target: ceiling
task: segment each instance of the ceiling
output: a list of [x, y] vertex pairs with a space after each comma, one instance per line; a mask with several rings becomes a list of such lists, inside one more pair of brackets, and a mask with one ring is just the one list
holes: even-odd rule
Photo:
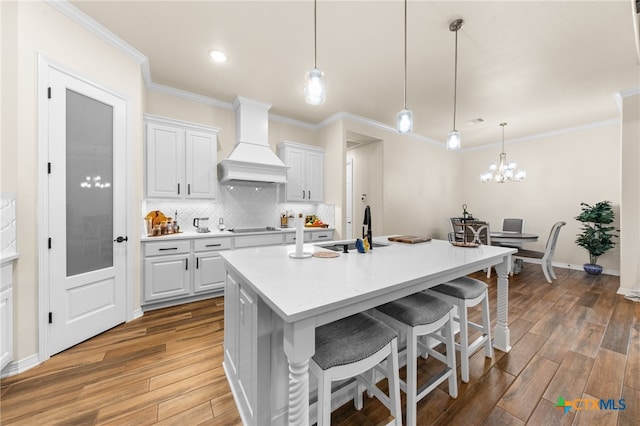
[[[622, 90], [640, 88], [640, 69], [634, 30], [635, 0], [583, 1], [448, 1], [409, 1], [407, 24], [407, 108], [414, 111], [414, 133], [443, 144], [453, 125], [453, 88], [455, 33], [449, 30], [449, 22], [460, 17], [466, 22], [458, 34], [458, 98], [456, 126], [461, 133], [463, 148], [500, 142], [500, 122], [509, 122], [505, 130], [507, 141], [620, 117], [614, 95]], [[235, 1], [71, 1], [72, 4], [148, 57], [152, 82], [228, 102], [239, 95], [273, 104], [270, 112], [316, 125], [339, 112], [348, 112], [395, 128], [395, 116], [403, 107], [403, 1], [317, 1], [317, 66], [326, 74], [327, 102], [320, 106], [306, 105], [303, 95], [304, 76], [314, 62], [313, 2], [309, 0], [283, 1]], [[227, 53], [228, 61], [220, 66], [209, 59], [208, 52], [215, 47]], [[480, 124], [465, 124], [476, 117], [485, 120]]]

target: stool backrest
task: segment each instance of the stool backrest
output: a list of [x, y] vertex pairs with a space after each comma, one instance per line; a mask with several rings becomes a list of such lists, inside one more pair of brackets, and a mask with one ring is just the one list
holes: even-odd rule
[[567, 222], [561, 221], [557, 222], [553, 225], [548, 238], [545, 251], [545, 257], [552, 258], [556, 247], [558, 237], [561, 227], [565, 226]]
[[524, 233], [525, 227], [525, 220], [518, 218], [504, 218], [502, 225], [502, 231]]

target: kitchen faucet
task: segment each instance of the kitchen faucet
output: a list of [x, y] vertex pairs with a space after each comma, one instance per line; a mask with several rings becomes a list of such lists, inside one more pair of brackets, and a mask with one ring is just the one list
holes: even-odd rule
[[[365, 208], [363, 224], [363, 240], [366, 236], [367, 238], [371, 249], [373, 248], [372, 239], [371, 216], [370, 207], [368, 204]], [[367, 227], [365, 232], [365, 226]]]

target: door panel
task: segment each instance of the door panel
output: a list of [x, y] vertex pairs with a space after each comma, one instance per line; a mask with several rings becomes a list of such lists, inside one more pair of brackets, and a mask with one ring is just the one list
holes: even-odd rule
[[52, 355], [125, 321], [126, 277], [126, 243], [114, 244], [115, 235], [125, 235], [126, 191], [125, 147], [126, 143], [126, 101], [102, 89], [57, 70], [50, 68], [49, 79], [52, 95], [49, 101], [48, 129], [50, 172], [48, 182], [48, 226], [51, 244], [48, 260], [49, 311], [51, 320], [48, 353]]

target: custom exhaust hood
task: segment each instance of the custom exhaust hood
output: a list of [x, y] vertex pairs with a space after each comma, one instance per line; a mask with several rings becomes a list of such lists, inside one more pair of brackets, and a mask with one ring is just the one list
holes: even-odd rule
[[237, 142], [232, 152], [219, 163], [219, 176], [221, 182], [232, 182], [237, 181], [271, 183], [286, 183], [288, 168], [271, 149], [268, 142], [268, 111], [271, 105], [246, 98], [238, 96], [233, 103], [236, 114], [236, 132]]

